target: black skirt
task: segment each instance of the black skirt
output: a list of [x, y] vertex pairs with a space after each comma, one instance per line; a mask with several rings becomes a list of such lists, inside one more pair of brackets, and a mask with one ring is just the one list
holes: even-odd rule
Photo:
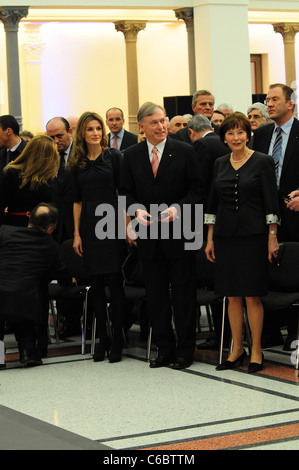
[[258, 297], [267, 295], [268, 285], [268, 234], [243, 237], [215, 237], [214, 244], [215, 249], [216, 267], [215, 292], [220, 296], [243, 297]]

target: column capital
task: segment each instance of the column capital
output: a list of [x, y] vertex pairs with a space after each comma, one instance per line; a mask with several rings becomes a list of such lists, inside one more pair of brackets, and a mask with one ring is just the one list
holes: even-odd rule
[[284, 43], [294, 43], [296, 34], [299, 30], [299, 23], [278, 23], [273, 25], [274, 30], [276, 33], [280, 33], [283, 37]]
[[18, 30], [20, 20], [28, 15], [29, 7], [27, 6], [19, 6], [21, 7], [14, 6], [16, 7], [2, 6], [4, 7], [0, 7], [0, 20], [3, 22], [4, 26], [5, 32], [12, 31], [13, 31], [17, 32]]
[[41, 54], [44, 49], [45, 44], [41, 42], [40, 33], [40, 29], [43, 24], [37, 24], [25, 24], [24, 26], [25, 40], [24, 38], [23, 49], [24, 57], [26, 62], [40, 62], [41, 58]]
[[191, 7], [187, 7], [185, 8], [180, 8], [174, 9], [175, 14], [178, 19], [181, 19], [185, 21], [187, 31], [193, 31], [194, 26], [193, 13], [193, 8]]
[[118, 21], [113, 24], [115, 24], [115, 28], [117, 32], [122, 32], [124, 35], [126, 43], [127, 42], [136, 42], [137, 40], [137, 36], [140, 31], [145, 29], [146, 25], [146, 22], [131, 21], [129, 20], [127, 21]]

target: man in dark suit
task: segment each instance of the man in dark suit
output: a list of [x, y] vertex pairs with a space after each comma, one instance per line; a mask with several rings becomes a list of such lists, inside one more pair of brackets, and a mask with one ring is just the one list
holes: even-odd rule
[[62, 117], [55, 117], [48, 121], [46, 128], [46, 132], [54, 141], [57, 145], [57, 149], [60, 156], [60, 166], [56, 178], [53, 179], [51, 185], [53, 198], [53, 202], [59, 210], [59, 213], [57, 227], [54, 236], [57, 242], [60, 244], [65, 240], [73, 238], [74, 229], [73, 220], [73, 204], [70, 180], [66, 167], [72, 148], [72, 130], [67, 120]]
[[[57, 227], [53, 235], [55, 239], [59, 244], [68, 239], [73, 239], [74, 230], [73, 213], [73, 201], [72, 186], [69, 172], [66, 167], [73, 145], [72, 136], [73, 131], [66, 119], [62, 117], [55, 117], [48, 121], [46, 128], [46, 132], [54, 141], [57, 145], [57, 149], [60, 155], [60, 166], [56, 177], [52, 180], [51, 185], [53, 202], [59, 211]], [[75, 334], [79, 334], [81, 329], [80, 320], [82, 310], [81, 301], [75, 300], [63, 299], [58, 306], [60, 312], [60, 316], [63, 321], [63, 325], [59, 333], [59, 337], [63, 339]]]
[[[147, 296], [147, 304], [153, 333], [158, 350], [158, 357], [150, 363], [150, 367], [154, 368], [168, 365], [172, 363], [174, 368], [186, 368], [192, 363], [195, 344], [196, 296], [195, 275], [195, 249], [200, 247], [200, 241], [195, 242], [195, 246], [189, 246], [185, 237], [185, 230], [196, 217], [195, 208], [199, 207], [202, 200], [202, 183], [193, 148], [185, 143], [167, 137], [167, 123], [164, 109], [153, 103], [145, 103], [138, 112], [138, 122], [141, 129], [145, 131], [147, 140], [125, 150], [122, 177], [122, 193], [126, 195], [126, 202], [128, 214], [133, 217], [133, 228], [138, 228], [137, 250], [141, 260]], [[176, 327], [177, 347], [171, 324], [172, 310]], [[170, 303], [169, 285], [171, 288], [172, 303]]]
[[200, 169], [204, 182], [204, 212], [205, 209], [210, 190], [215, 159], [230, 152], [229, 148], [221, 141], [219, 136], [214, 131], [211, 121], [205, 116], [201, 114], [197, 114], [192, 117], [188, 123], [188, 131], [190, 139], [193, 144], [194, 149], [197, 156]]
[[48, 308], [45, 308], [45, 304], [48, 282], [53, 279], [57, 279], [62, 285], [68, 286], [72, 284], [72, 278], [59, 260], [58, 244], [50, 236], [56, 226], [57, 218], [57, 208], [48, 204], [42, 203], [32, 210], [27, 228], [2, 225], [0, 229], [0, 255], [1, 259], [0, 270], [0, 297], [1, 309], [0, 314], [3, 320], [8, 321], [13, 327], [21, 355], [20, 359], [26, 366], [41, 365], [41, 360], [35, 349], [35, 328], [47, 323], [48, 313]]
[[[277, 136], [277, 132], [281, 129], [281, 142], [278, 161], [276, 166], [277, 170], [277, 182], [279, 201], [281, 220], [281, 224], [278, 228], [278, 241], [282, 242], [287, 241], [292, 241], [299, 242], [299, 219], [298, 214], [287, 207], [285, 202], [285, 198], [290, 192], [298, 187], [299, 163], [299, 122], [294, 116], [294, 93], [291, 87], [278, 83], [270, 86], [267, 94], [266, 101], [270, 119], [275, 122], [261, 126], [255, 130], [253, 138], [253, 144], [252, 148], [271, 155], [277, 154], [274, 149]], [[296, 336], [295, 331], [295, 325], [292, 327], [289, 322], [288, 337], [285, 343], [285, 350]], [[267, 314], [265, 311], [265, 327], [267, 327]], [[290, 318], [296, 318], [293, 313]], [[271, 318], [273, 321], [273, 314]]]
[[299, 241], [299, 220], [296, 214], [287, 208], [284, 199], [290, 192], [298, 187], [299, 163], [299, 122], [294, 116], [294, 109], [293, 90], [289, 87], [282, 84], [272, 84], [269, 89], [266, 100], [270, 119], [275, 122], [259, 127], [255, 131], [253, 141], [253, 149], [272, 155], [275, 140], [277, 133], [276, 129], [281, 127], [282, 143], [281, 153], [278, 165], [277, 176], [277, 185], [278, 189], [281, 214], [281, 225], [278, 229], [278, 237], [279, 241]]
[[0, 171], [9, 163], [17, 158], [22, 152], [26, 145], [25, 141], [19, 137], [19, 125], [17, 121], [14, 116], [8, 115], [1, 115], [0, 120]]
[[110, 108], [106, 113], [106, 123], [110, 130], [108, 134], [108, 146], [116, 148], [123, 152], [127, 148], [137, 143], [138, 141], [138, 136], [135, 134], [127, 131], [123, 128], [125, 120], [124, 119], [124, 115], [122, 110], [118, 108]]
[[[211, 121], [212, 115], [213, 117], [215, 99], [211, 92], [207, 90], [199, 90], [195, 92], [192, 98], [192, 109], [195, 115], [198, 114], [203, 114]], [[186, 128], [181, 129], [171, 137], [182, 140], [192, 145], [189, 134], [187, 126]], [[217, 135], [219, 132], [219, 127], [212, 123], [211, 123], [214, 130]]]
[[[203, 210], [205, 214], [211, 185], [215, 160], [231, 151], [225, 144], [223, 144], [219, 136], [214, 131], [211, 121], [204, 114], [197, 114], [192, 117], [188, 123], [188, 128], [190, 139], [193, 145], [198, 161], [201, 173], [204, 183], [204, 193]], [[222, 307], [220, 303], [213, 305], [211, 307], [216, 336], [211, 338], [197, 346], [198, 349], [217, 349], [219, 346], [220, 335], [221, 331]], [[207, 225], [204, 225], [203, 234], [204, 240], [207, 240]], [[226, 336], [225, 341], [228, 342], [229, 328], [227, 327], [225, 331]]]

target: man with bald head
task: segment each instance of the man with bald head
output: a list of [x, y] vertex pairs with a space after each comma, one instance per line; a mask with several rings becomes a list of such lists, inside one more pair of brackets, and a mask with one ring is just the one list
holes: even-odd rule
[[170, 120], [169, 127], [169, 132], [170, 134], [174, 134], [181, 129], [185, 127], [187, 127], [187, 121], [184, 117], [180, 115], [176, 115]]
[[72, 129], [71, 129], [68, 121], [62, 117], [54, 117], [46, 124], [46, 133], [55, 141], [60, 157], [60, 166], [56, 178], [52, 181], [53, 201], [54, 203], [59, 210], [59, 217], [55, 235], [56, 240], [61, 243], [65, 240], [73, 237], [74, 230], [73, 223], [73, 203], [71, 195], [71, 187], [66, 167], [72, 146]]
[[122, 152], [127, 148], [137, 143], [138, 141], [138, 136], [135, 134], [124, 129], [124, 125], [125, 121], [123, 112], [120, 108], [114, 107], [107, 110], [106, 115], [106, 123], [110, 131], [108, 134], [108, 143], [109, 147], [116, 148]]

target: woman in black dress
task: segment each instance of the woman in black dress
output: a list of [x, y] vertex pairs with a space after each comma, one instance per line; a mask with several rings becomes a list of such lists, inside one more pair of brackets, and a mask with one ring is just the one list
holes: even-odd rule
[[[91, 279], [98, 334], [100, 341], [94, 356], [95, 361], [103, 360], [107, 351], [109, 362], [120, 362], [123, 343], [123, 331], [122, 331], [125, 301], [121, 268], [125, 253], [126, 246], [125, 237], [118, 238], [118, 193], [122, 160], [122, 154], [116, 149], [109, 149], [107, 145], [108, 141], [103, 119], [97, 113], [85, 112], [80, 117], [77, 125], [72, 154], [69, 161], [69, 168], [73, 171], [75, 192], [74, 207], [74, 249], [78, 255], [83, 256], [86, 270]], [[113, 334], [112, 346], [106, 330], [106, 308], [107, 302], [105, 292], [106, 283], [109, 288], [111, 297]], [[106, 217], [107, 225], [103, 222]], [[125, 223], [123, 218], [123, 224], [125, 228]]]
[[245, 298], [252, 339], [251, 361], [247, 370], [251, 373], [263, 369], [263, 357], [261, 347], [261, 336], [263, 321], [263, 308], [260, 297], [267, 294], [268, 264], [278, 253], [278, 244], [276, 235], [279, 215], [276, 183], [273, 157], [250, 150], [247, 146], [251, 133], [250, 123], [246, 116], [241, 113], [233, 113], [225, 119], [220, 128], [220, 137], [230, 148], [232, 152], [216, 160], [214, 170], [213, 181], [205, 221], [209, 226], [206, 253], [208, 259], [216, 264], [215, 290], [218, 295], [228, 297], [228, 311], [233, 341], [233, 349], [227, 361], [217, 366], [217, 370], [230, 369], [242, 363], [246, 355], [242, 340], [243, 312], [243, 299]]

